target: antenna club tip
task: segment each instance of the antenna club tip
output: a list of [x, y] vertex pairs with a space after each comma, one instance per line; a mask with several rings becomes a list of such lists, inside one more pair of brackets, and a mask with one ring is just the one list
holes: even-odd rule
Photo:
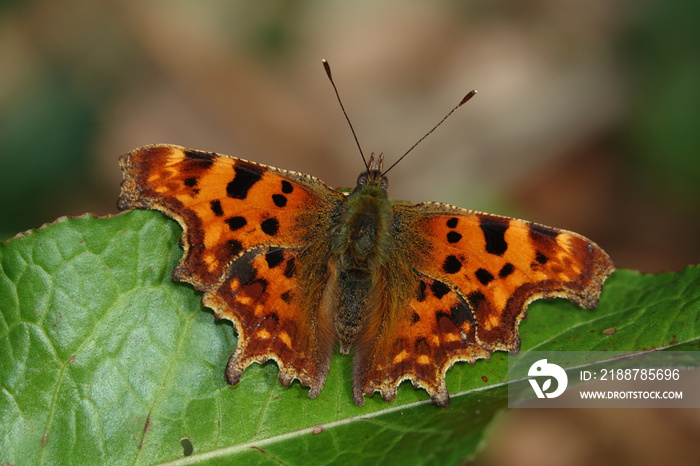
[[331, 78], [331, 71], [330, 66], [327, 60], [325, 58], [321, 60], [325, 71], [329, 78]]
[[467, 93], [463, 99], [461, 101], [458, 106], [460, 106], [464, 104], [472, 98], [477, 94], [477, 90], [475, 89]]

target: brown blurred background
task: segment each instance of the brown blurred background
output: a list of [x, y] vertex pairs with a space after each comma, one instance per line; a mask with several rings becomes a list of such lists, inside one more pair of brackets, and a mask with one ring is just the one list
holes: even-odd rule
[[[121, 178], [116, 157], [136, 147], [160, 141], [220, 152], [318, 176], [332, 186], [352, 186], [363, 165], [319, 60], [327, 58], [365, 152], [383, 152], [394, 161], [473, 87], [480, 93], [390, 173], [390, 193], [395, 199], [440, 201], [474, 209], [521, 217], [579, 232], [595, 240], [611, 254], [617, 266], [651, 272], [677, 270], [700, 259], [700, 2], [579, 0], [476, 1], [438, 0], [430, 2], [379, 0], [372, 2], [272, 1], [0, 0], [0, 240], [65, 215], [114, 213]], [[525, 464], [689, 464], [700, 456], [700, 417], [696, 410], [557, 411], [513, 410], [499, 423], [478, 462], [486, 465]]]

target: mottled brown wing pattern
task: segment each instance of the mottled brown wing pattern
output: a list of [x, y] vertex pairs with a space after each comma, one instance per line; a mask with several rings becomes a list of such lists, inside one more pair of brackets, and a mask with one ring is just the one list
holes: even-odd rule
[[417, 387], [422, 387], [430, 394], [432, 402], [440, 406], [445, 406], [449, 400], [444, 373], [457, 361], [466, 361], [472, 363], [481, 358], [488, 358], [491, 354], [476, 343], [476, 323], [468, 305], [462, 297], [442, 282], [426, 277], [419, 277], [415, 295], [409, 299], [393, 325], [392, 331], [380, 333], [374, 345], [357, 353], [355, 362], [354, 397], [357, 404], [364, 404], [363, 395], [371, 396], [377, 390], [387, 402], [395, 397], [399, 384], [404, 380], [409, 380]]
[[[306, 175], [282, 170], [227, 156], [170, 145], [154, 145], [136, 149], [120, 159], [124, 177], [118, 205], [120, 209], [143, 208], [159, 210], [176, 219], [183, 228], [185, 254], [173, 273], [174, 278], [190, 283], [204, 293], [203, 303], [214, 309], [218, 317], [233, 320], [239, 335], [239, 342], [226, 370], [230, 383], [236, 383], [243, 369], [251, 363], [274, 359], [280, 365], [280, 380], [287, 385], [296, 377], [304, 384], [312, 387], [312, 396], [322, 387], [333, 342], [320, 341], [312, 321], [316, 316], [298, 291], [309, 287], [296, 272], [295, 262], [300, 248], [318, 240], [319, 232], [326, 232], [329, 215], [343, 200], [343, 195], [329, 188], [319, 180]], [[299, 329], [298, 322], [312, 322]]]
[[232, 386], [238, 383], [244, 370], [253, 362], [261, 363], [273, 358], [279, 366], [279, 378], [283, 386], [289, 386], [295, 378], [310, 388], [309, 396], [313, 398], [318, 395], [323, 386], [333, 348], [333, 340], [330, 335], [319, 333], [318, 326], [329, 328], [333, 323], [324, 320], [328, 316], [320, 315], [318, 307], [308, 307], [297, 279], [297, 264], [298, 253], [295, 249], [265, 248], [247, 252], [232, 264], [230, 275], [212, 292], [205, 294], [203, 304], [217, 311], [217, 315], [233, 321], [240, 338], [226, 368], [226, 378]]

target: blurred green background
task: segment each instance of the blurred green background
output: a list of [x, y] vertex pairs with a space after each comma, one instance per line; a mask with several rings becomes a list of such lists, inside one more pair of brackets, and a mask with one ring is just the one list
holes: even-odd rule
[[[626, 1], [391, 1], [270, 1], [4, 0], [0, 8], [0, 240], [66, 215], [115, 213], [120, 179], [117, 156], [141, 145], [164, 142], [221, 152], [317, 176], [332, 186], [352, 186], [361, 169], [360, 159], [319, 60], [327, 58], [365, 151], [385, 152], [388, 161], [399, 156], [473, 87], [480, 92], [390, 174], [390, 194], [397, 199], [443, 201], [464, 207], [521, 217], [580, 232], [606, 248], [618, 266], [653, 272], [677, 269], [700, 260], [700, 34], [700, 2]], [[666, 439], [667, 423], [653, 432], [673, 449], [605, 430], [611, 419], [578, 411], [565, 415], [518, 410], [499, 432], [515, 445], [512, 450], [487, 450], [479, 460], [484, 464], [509, 464], [508, 452], [515, 451], [520, 464], [546, 464], [538, 438], [563, 455], [567, 463], [639, 464], [697, 444], [698, 436], [685, 432]], [[638, 411], [625, 426], [660, 424], [653, 411]], [[542, 428], [552, 435], [523, 441], [518, 422]], [[684, 415], [672, 417], [673, 428], [691, 423], [697, 432], [698, 418]], [[605, 445], [605, 432], [620, 439], [616, 446]], [[587, 425], [595, 434], [578, 436]]]

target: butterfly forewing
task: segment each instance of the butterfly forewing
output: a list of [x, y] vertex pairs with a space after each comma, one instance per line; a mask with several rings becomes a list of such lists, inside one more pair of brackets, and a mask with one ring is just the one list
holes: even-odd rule
[[[168, 145], [153, 145], [134, 150], [120, 159], [124, 177], [119, 209], [144, 208], [159, 210], [176, 219], [183, 228], [185, 255], [174, 271], [174, 278], [190, 283], [204, 293], [203, 302], [215, 310], [218, 317], [234, 321], [240, 340], [226, 370], [229, 382], [237, 382], [241, 372], [251, 363], [274, 359], [281, 365], [280, 378], [287, 386], [295, 377], [312, 388], [311, 395], [319, 393], [323, 383], [333, 342], [317, 332], [316, 327], [333, 325], [323, 316], [319, 316], [304, 291], [314, 287], [309, 281], [315, 279], [298, 273], [300, 250], [324, 238], [317, 231], [325, 231], [330, 214], [345, 197], [311, 176], [281, 170], [228, 156]], [[314, 325], [300, 325], [312, 321]]]
[[153, 145], [134, 150], [121, 159], [125, 178], [119, 203], [120, 208], [147, 208], [159, 210], [178, 220], [185, 231], [185, 257], [179, 268], [180, 278], [209, 286], [219, 281], [230, 261], [253, 248], [269, 246], [288, 247], [303, 247], [318, 225], [313, 219], [319, 219], [343, 197], [312, 177], [282, 170], [223, 155], [167, 145]]

